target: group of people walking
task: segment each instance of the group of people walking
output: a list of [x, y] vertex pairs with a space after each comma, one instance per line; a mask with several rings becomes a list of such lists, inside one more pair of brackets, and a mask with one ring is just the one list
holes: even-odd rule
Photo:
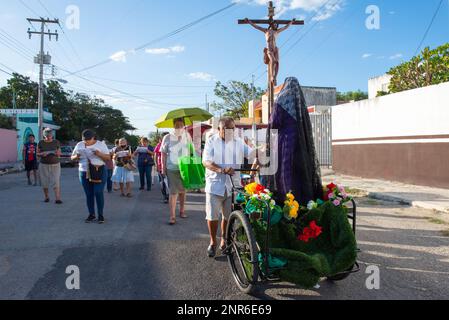
[[[131, 198], [135, 172], [139, 173], [141, 191], [151, 191], [153, 183], [152, 171], [155, 165], [157, 171], [164, 203], [169, 203], [169, 225], [177, 224], [177, 207], [179, 201], [179, 217], [184, 219], [188, 217], [185, 210], [186, 192], [179, 168], [179, 159], [192, 144], [192, 138], [185, 129], [185, 119], [174, 119], [174, 133], [165, 133], [154, 148], [150, 144], [148, 138], [143, 137], [134, 152], [125, 138], [117, 139], [113, 148], [109, 149], [105, 142], [98, 139], [94, 131], [87, 129], [82, 132], [82, 141], [78, 142], [73, 151], [71, 159], [78, 162], [78, 177], [85, 194], [88, 216], [84, 222], [88, 223], [97, 222], [101, 224], [105, 223], [104, 211], [105, 207], [105, 188], [110, 193], [119, 191], [121, 197]], [[206, 172], [206, 218], [211, 240], [208, 250], [208, 256], [214, 256], [217, 248], [216, 238], [220, 216], [222, 233], [220, 247], [223, 251], [225, 247], [224, 232], [227, 220], [231, 212], [232, 184], [227, 177], [234, 175], [234, 170], [239, 165], [224, 162], [226, 152], [244, 153], [247, 158], [252, 150], [242, 139], [232, 139], [234, 146], [227, 149], [229, 143], [226, 139], [226, 131], [234, 132], [235, 126], [234, 120], [230, 118], [220, 119], [218, 133], [212, 135], [207, 139], [202, 156]], [[31, 174], [34, 170], [34, 184], [37, 184], [37, 160], [40, 159], [39, 171], [46, 202], [50, 201], [49, 190], [53, 189], [55, 193], [55, 203], [62, 204], [60, 192], [60, 182], [61, 166], [59, 160], [61, 153], [61, 145], [53, 136], [52, 130], [46, 128], [43, 140], [36, 144], [33, 136], [29, 136], [29, 141], [24, 147], [24, 160], [29, 184], [32, 184]]]
[[[131, 147], [125, 138], [115, 140], [115, 147], [109, 150], [105, 142], [98, 141], [95, 133], [91, 130], [85, 130], [82, 134], [82, 141], [77, 144], [72, 155], [72, 160], [79, 161], [79, 178], [85, 192], [89, 216], [85, 221], [88, 223], [96, 221], [101, 224], [105, 222], [104, 215], [104, 192], [105, 186], [110, 194], [114, 191], [120, 191], [120, 196], [126, 198], [133, 198], [132, 189], [134, 182], [134, 173], [138, 171], [140, 179], [140, 191], [152, 191], [153, 177], [152, 173], [155, 163], [160, 163], [160, 154], [150, 144], [149, 139], [145, 137], [141, 138], [139, 147], [133, 152]], [[163, 197], [164, 202], [168, 202], [165, 188], [162, 188]], [[95, 212], [95, 201], [97, 206], [97, 216]], [[158, 164], [158, 171], [161, 175], [161, 169]]]

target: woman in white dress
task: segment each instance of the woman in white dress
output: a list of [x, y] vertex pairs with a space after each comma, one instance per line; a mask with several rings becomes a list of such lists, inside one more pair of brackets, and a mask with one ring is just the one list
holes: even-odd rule
[[133, 170], [134, 166], [132, 158], [132, 151], [126, 139], [122, 138], [119, 142], [119, 146], [115, 149], [114, 153], [113, 158], [115, 162], [115, 167], [112, 179], [112, 181], [120, 185], [121, 196], [131, 198], [132, 196], [131, 191], [134, 180], [134, 174]]

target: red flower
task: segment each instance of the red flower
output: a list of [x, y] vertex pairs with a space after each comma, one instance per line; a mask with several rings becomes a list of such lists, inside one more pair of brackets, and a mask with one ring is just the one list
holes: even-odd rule
[[298, 236], [298, 240], [308, 243], [310, 239], [315, 239], [319, 237], [320, 234], [321, 236], [322, 231], [322, 227], [318, 226], [316, 223], [316, 221], [312, 221], [309, 226], [309, 227], [304, 228], [303, 232]]
[[255, 193], [257, 194], [264, 193], [264, 192], [266, 188], [263, 186], [259, 184], [258, 184], [256, 188], [256, 189]]
[[337, 185], [334, 184], [334, 183], [330, 183], [332, 184], [327, 185], [328, 190], [332, 192], [333, 192], [336, 187], [337, 189]]
[[322, 227], [318, 226], [316, 223], [316, 221], [313, 221], [310, 223], [310, 227], [313, 232], [315, 238], [317, 238], [320, 234], [321, 236], [322, 231]]

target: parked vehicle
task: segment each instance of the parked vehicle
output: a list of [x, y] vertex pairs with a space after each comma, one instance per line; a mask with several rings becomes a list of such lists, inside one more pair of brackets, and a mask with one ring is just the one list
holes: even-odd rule
[[69, 166], [74, 167], [78, 165], [78, 161], [73, 161], [71, 158], [73, 151], [73, 147], [69, 146], [61, 146], [61, 155], [60, 159], [61, 165], [65, 165]]

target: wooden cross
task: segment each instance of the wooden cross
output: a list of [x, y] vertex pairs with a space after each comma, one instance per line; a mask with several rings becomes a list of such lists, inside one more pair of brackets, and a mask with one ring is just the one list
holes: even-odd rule
[[[268, 12], [268, 20], [248, 19], [244, 19], [238, 20], [238, 24], [250, 24], [256, 29], [265, 33], [267, 44], [267, 46], [264, 50], [264, 63], [268, 65], [268, 86], [269, 108], [269, 114], [271, 114], [274, 103], [274, 89], [277, 84], [277, 76], [279, 69], [279, 50], [276, 44], [276, 38], [280, 33], [288, 28], [292, 25], [304, 25], [304, 21], [294, 20], [275, 20], [275, 8], [273, 5], [273, 1], [269, 1]], [[264, 25], [268, 25], [268, 28], [261, 27], [260, 24]], [[286, 25], [281, 28], [278, 27], [282, 25]]]

